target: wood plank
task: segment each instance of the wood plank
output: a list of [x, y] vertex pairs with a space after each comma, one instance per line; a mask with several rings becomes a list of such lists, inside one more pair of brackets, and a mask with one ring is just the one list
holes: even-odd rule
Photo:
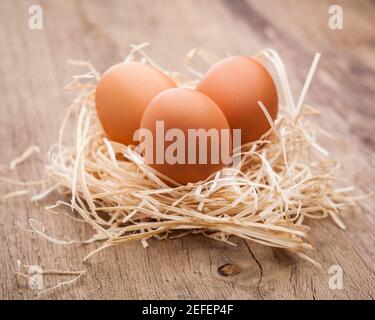
[[[191, 47], [200, 47], [221, 57], [227, 54], [252, 54], [266, 47], [276, 48], [285, 61], [294, 90], [298, 95], [315, 51], [323, 53], [321, 63], [307, 100], [323, 112], [322, 118], [315, 120], [317, 124], [336, 133], [341, 142], [325, 142], [328, 148], [343, 154], [343, 175], [353, 180], [362, 192], [369, 192], [375, 188], [374, 163], [375, 144], [374, 137], [375, 37], [373, 23], [374, 4], [370, 1], [340, 1], [344, 9], [344, 30], [331, 31], [327, 25], [329, 1], [252, 1], [248, 0], [230, 1], [106, 1], [105, 5], [100, 1], [41, 1], [45, 18], [43, 31], [33, 31], [28, 28], [28, 7], [35, 2], [5, 0], [0, 2], [0, 49], [0, 130], [2, 162], [6, 162], [18, 155], [32, 142], [40, 145], [42, 152], [10, 174], [16, 179], [38, 179], [41, 175], [45, 152], [57, 138], [57, 129], [72, 96], [61, 90], [78, 68], [66, 65], [67, 59], [90, 60], [101, 70], [121, 60], [126, 54], [131, 43], [151, 42], [150, 54], [159, 63], [168, 68], [182, 70], [181, 61]], [[143, 249], [139, 243], [132, 243], [103, 251], [85, 264], [81, 260], [96, 245], [62, 247], [20, 230], [16, 222], [26, 225], [29, 217], [42, 221], [49, 233], [61, 238], [87, 238], [91, 230], [62, 216], [47, 214], [24, 196], [1, 203], [0, 241], [0, 298], [13, 299], [33, 298], [32, 292], [14, 276], [16, 260], [49, 268], [74, 270], [87, 269], [87, 275], [74, 285], [61, 287], [45, 296], [52, 299], [202, 298], [278, 299], [374, 298], [375, 286], [375, 224], [373, 199], [363, 202], [363, 210], [347, 213], [344, 218], [349, 230], [341, 231], [330, 221], [310, 221], [318, 249], [312, 256], [324, 265], [321, 271], [283, 251], [265, 247], [237, 239], [235, 248], [198, 236], [166, 241], [151, 240], [149, 249]], [[330, 290], [328, 268], [336, 264], [340, 265], [345, 273], [343, 290]], [[19, 188], [0, 183], [0, 195]], [[45, 279], [47, 285], [56, 283], [62, 278], [51, 276]], [[54, 195], [48, 200], [53, 201], [58, 195]]]

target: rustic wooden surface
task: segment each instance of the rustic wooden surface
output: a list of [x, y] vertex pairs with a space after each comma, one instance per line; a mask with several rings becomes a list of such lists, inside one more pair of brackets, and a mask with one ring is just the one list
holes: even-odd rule
[[[35, 1], [1, 0], [0, 5], [0, 119], [1, 163], [7, 163], [34, 142], [43, 150], [13, 172], [3, 174], [16, 179], [38, 179], [42, 173], [45, 151], [57, 138], [57, 129], [72, 96], [61, 90], [71, 77], [83, 69], [66, 65], [67, 59], [89, 60], [101, 70], [123, 58], [128, 51], [130, 43], [152, 42], [149, 52], [162, 66], [179, 70], [183, 56], [192, 47], [202, 48], [221, 56], [228, 54], [252, 54], [266, 47], [276, 48], [285, 61], [295, 93], [299, 92], [315, 52], [322, 52], [321, 63], [307, 98], [308, 102], [318, 107], [324, 113], [317, 123], [335, 133], [340, 140], [328, 145], [344, 156], [343, 175], [354, 182], [361, 192], [369, 192], [375, 188], [375, 122], [375, 5], [373, 1], [337, 1], [344, 9], [344, 30], [330, 30], [328, 26], [328, 1], [272, 1], [268, 0], [168, 1]], [[14, 276], [17, 258], [26, 264], [36, 264], [49, 269], [87, 270], [87, 274], [72, 286], [64, 286], [42, 297], [49, 299], [99, 299], [170, 298], [309, 299], [373, 299], [375, 295], [375, 223], [373, 198], [363, 202], [363, 208], [343, 215], [348, 228], [343, 232], [329, 220], [310, 222], [318, 249], [311, 255], [323, 265], [322, 271], [282, 251], [239, 240], [235, 248], [198, 236], [168, 241], [151, 241], [149, 249], [144, 249], [138, 242], [104, 250], [84, 265], [81, 259], [96, 246], [59, 246], [18, 229], [17, 222], [26, 225], [29, 218], [36, 218], [44, 223], [49, 233], [61, 238], [77, 239], [89, 236], [89, 229], [64, 217], [48, 214], [25, 196], [0, 202], [0, 299], [29, 299], [35, 296], [25, 283]], [[28, 7], [39, 2], [44, 10], [44, 28], [38, 32], [28, 29]], [[340, 265], [344, 272], [344, 289], [331, 291], [328, 285], [330, 265]], [[0, 193], [5, 194], [23, 187], [0, 183]], [[46, 285], [52, 285], [68, 277], [47, 276], [44, 280]]]

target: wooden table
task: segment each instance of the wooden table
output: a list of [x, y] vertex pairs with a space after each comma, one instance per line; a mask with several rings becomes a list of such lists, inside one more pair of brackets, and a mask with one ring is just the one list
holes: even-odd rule
[[[360, 192], [368, 193], [375, 188], [375, 122], [375, 6], [373, 1], [337, 1], [343, 8], [344, 30], [331, 30], [328, 25], [330, 1], [255, 0], [187, 1], [40, 1], [2, 0], [0, 4], [0, 120], [1, 162], [7, 163], [33, 143], [40, 145], [41, 153], [33, 156], [16, 170], [1, 175], [22, 180], [35, 180], [41, 176], [48, 146], [57, 140], [57, 129], [73, 96], [61, 90], [74, 74], [82, 72], [82, 68], [67, 65], [67, 59], [89, 60], [101, 71], [122, 59], [132, 43], [152, 42], [149, 53], [159, 63], [167, 68], [181, 70], [181, 60], [191, 47], [200, 47], [220, 57], [229, 54], [253, 54], [266, 47], [274, 47], [285, 61], [295, 94], [299, 93], [315, 52], [322, 52], [322, 60], [306, 100], [323, 112], [317, 123], [339, 137], [339, 142], [330, 142], [329, 148], [343, 154], [342, 175], [355, 183]], [[199, 236], [167, 241], [150, 241], [149, 249], [143, 249], [140, 243], [132, 243], [104, 250], [84, 265], [81, 259], [96, 246], [59, 246], [21, 230], [16, 223], [27, 225], [29, 217], [44, 222], [47, 232], [59, 238], [81, 239], [89, 236], [90, 229], [67, 218], [46, 213], [41, 205], [32, 204], [26, 195], [0, 202], [0, 299], [26, 299], [35, 297], [24, 281], [15, 278], [16, 260], [50, 269], [69, 270], [87, 269], [87, 274], [74, 284], [56, 289], [42, 297], [52, 299], [132, 299], [136, 298], [175, 299], [181, 298], [258, 299], [370, 299], [375, 297], [375, 223], [373, 198], [361, 202], [363, 208], [345, 214], [343, 218], [348, 227], [346, 231], [341, 230], [330, 220], [310, 221], [318, 249], [311, 255], [324, 266], [321, 270], [285, 252], [236, 239], [236, 248]], [[44, 23], [42, 31], [28, 28], [29, 5], [39, 3], [43, 10]], [[329, 289], [329, 267], [339, 265], [344, 271], [343, 290]], [[23, 187], [0, 183], [0, 193], [5, 194]], [[52, 285], [62, 280], [61, 276], [45, 276], [45, 285]]]

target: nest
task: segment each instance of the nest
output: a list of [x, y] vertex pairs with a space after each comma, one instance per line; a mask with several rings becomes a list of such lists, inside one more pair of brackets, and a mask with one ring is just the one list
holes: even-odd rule
[[[276, 52], [270, 48], [256, 55], [257, 59], [267, 66], [276, 81], [281, 102], [278, 119], [273, 122], [261, 102], [258, 103], [270, 121], [271, 129], [257, 141], [242, 146], [239, 152], [241, 163], [239, 168], [226, 168], [209, 177], [205, 181], [172, 187], [164, 182], [166, 178], [147, 165], [141, 155], [136, 152], [134, 146], [127, 146], [108, 140], [101, 127], [95, 111], [95, 87], [100, 74], [89, 63], [73, 62], [75, 64], [87, 66], [87, 73], [73, 77], [73, 81], [65, 88], [78, 93], [61, 126], [58, 143], [52, 146], [48, 154], [47, 173], [52, 186], [32, 198], [39, 201], [52, 191], [61, 188], [71, 195], [70, 203], [62, 200], [46, 208], [52, 212], [65, 205], [78, 215], [74, 219], [88, 224], [96, 231], [92, 238], [84, 242], [102, 241], [102, 245], [86, 258], [104, 248], [134, 240], [141, 240], [145, 248], [150, 237], [161, 239], [181, 237], [191, 233], [203, 235], [232, 245], [230, 236], [235, 236], [269, 246], [287, 249], [314, 263], [305, 253], [314, 248], [314, 242], [310, 235], [310, 227], [305, 224], [306, 219], [321, 219], [330, 217], [342, 228], [346, 228], [339, 217], [339, 213], [353, 205], [356, 199], [348, 194], [352, 187], [337, 187], [335, 173], [340, 163], [331, 157], [316, 141], [317, 129], [306, 121], [307, 115], [319, 113], [303, 103], [319, 59], [319, 53], [315, 57], [298, 102], [294, 102], [284, 65]], [[199, 50], [191, 50], [185, 61], [187, 67], [194, 75], [195, 79], [185, 79], [179, 74], [163, 70], [176, 80], [180, 86], [193, 88], [202, 73], [191, 67], [191, 62], [198, 57], [210, 62], [210, 57]], [[125, 61], [139, 61], [161, 69], [144, 53], [144, 45], [134, 46]], [[72, 133], [66, 127], [67, 123], [75, 120], [74, 145], [64, 142]]]

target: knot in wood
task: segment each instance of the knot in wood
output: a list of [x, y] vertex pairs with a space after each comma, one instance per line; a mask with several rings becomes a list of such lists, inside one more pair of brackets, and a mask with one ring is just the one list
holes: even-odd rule
[[218, 268], [218, 273], [222, 276], [231, 277], [229, 276], [234, 276], [240, 273], [242, 269], [241, 268], [241, 267], [236, 264], [228, 263], [223, 265]]

